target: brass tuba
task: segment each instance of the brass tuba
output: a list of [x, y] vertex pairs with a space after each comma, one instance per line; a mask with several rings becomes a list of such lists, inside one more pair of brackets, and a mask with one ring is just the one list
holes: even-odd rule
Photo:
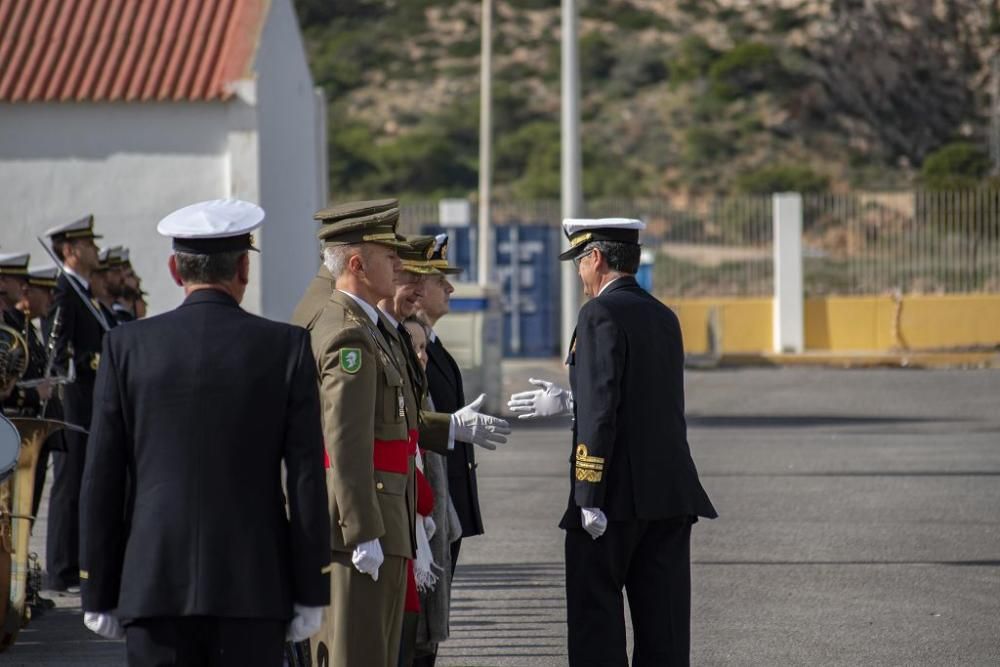
[[[33, 563], [29, 553], [29, 541], [32, 522], [34, 518], [31, 514], [36, 469], [42, 446], [47, 437], [61, 428], [82, 429], [54, 420], [23, 418], [8, 419], [0, 415], [0, 654], [13, 644], [20, 629], [31, 619], [30, 603], [37, 590], [36, 576], [32, 576], [32, 570], [39, 567]], [[9, 327], [0, 325], [0, 388], [5, 392], [13, 387], [26, 370], [29, 358], [27, 343], [20, 333]]]

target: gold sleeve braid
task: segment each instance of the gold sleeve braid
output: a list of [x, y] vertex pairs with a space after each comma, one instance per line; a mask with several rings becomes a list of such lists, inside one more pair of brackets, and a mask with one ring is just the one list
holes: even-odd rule
[[590, 456], [587, 448], [585, 444], [581, 443], [577, 447], [575, 461], [575, 477], [577, 481], [596, 483], [601, 482], [603, 476], [604, 464], [604, 457]]

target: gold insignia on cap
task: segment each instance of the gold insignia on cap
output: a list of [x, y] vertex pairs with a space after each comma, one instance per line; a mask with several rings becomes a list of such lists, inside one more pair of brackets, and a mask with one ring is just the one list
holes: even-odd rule
[[602, 457], [590, 456], [587, 446], [581, 442], [577, 447], [575, 461], [575, 476], [577, 481], [591, 482], [596, 483], [602, 480], [605, 459]]
[[589, 232], [585, 232], [574, 236], [571, 241], [571, 247], [577, 247], [589, 241], [593, 238], [593, 233]]

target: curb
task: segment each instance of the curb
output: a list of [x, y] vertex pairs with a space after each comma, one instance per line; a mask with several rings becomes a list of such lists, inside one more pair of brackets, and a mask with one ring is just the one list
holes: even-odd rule
[[1000, 368], [1000, 352], [990, 351], [942, 352], [869, 352], [863, 351], [838, 353], [820, 352], [807, 352], [799, 354], [768, 353], [748, 354], [724, 354], [710, 362], [705, 358], [689, 359], [687, 365], [693, 368], [730, 367], [807, 366], [816, 366], [836, 368], [875, 368], [879, 367], [896, 368]]

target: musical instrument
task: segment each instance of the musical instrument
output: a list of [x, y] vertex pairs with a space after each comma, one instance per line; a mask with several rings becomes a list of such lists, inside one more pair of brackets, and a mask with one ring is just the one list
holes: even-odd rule
[[16, 330], [0, 323], [0, 392], [11, 388], [23, 375], [27, 369], [29, 360], [29, 350], [27, 340]]
[[31, 616], [31, 604], [39, 591], [40, 569], [29, 550], [30, 529], [34, 518], [31, 514], [36, 469], [43, 442], [51, 435], [62, 428], [84, 432], [80, 427], [53, 420], [26, 418], [0, 418], [0, 438], [9, 438], [11, 430], [18, 435], [19, 449], [15, 468], [12, 473], [0, 483], [0, 654], [13, 644], [21, 628], [27, 624]]

